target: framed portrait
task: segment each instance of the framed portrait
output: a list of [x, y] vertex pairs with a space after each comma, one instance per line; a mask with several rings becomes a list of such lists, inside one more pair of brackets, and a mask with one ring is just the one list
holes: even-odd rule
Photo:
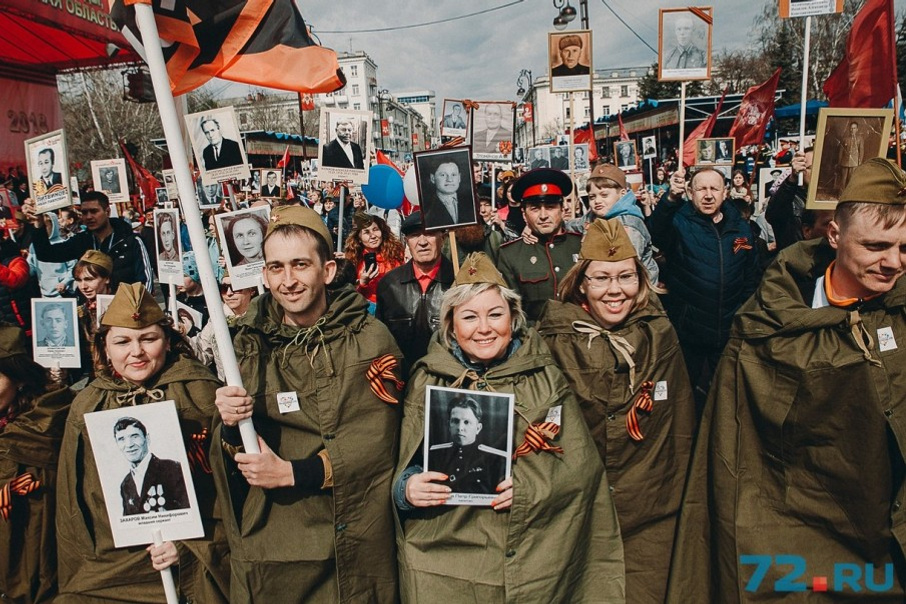
[[275, 169], [263, 169], [254, 171], [258, 174], [258, 187], [260, 197], [265, 198], [277, 199], [281, 198], [282, 176], [282, 171]]
[[[526, 165], [530, 170], [542, 168], [551, 168], [551, 152], [554, 147], [548, 146], [539, 146], [537, 147], [532, 147], [529, 151], [528, 157], [526, 161]], [[568, 170], [569, 159], [564, 153], [563, 158], [566, 162], [561, 162], [561, 166], [565, 164], [566, 168], [560, 167], [559, 169], [564, 170]], [[558, 154], [562, 154], [562, 148], [556, 147], [558, 150]]]
[[205, 184], [199, 179], [196, 183], [196, 191], [200, 209], [214, 209], [218, 208], [223, 204], [225, 197], [223, 191], [223, 185], [219, 182], [213, 182]]
[[162, 171], [164, 181], [164, 185], [167, 191], [167, 197], [169, 201], [177, 201], [179, 197], [179, 193], [174, 170], [170, 169], [166, 169]]
[[373, 112], [363, 111], [321, 109], [320, 144], [318, 156], [318, 177], [323, 180], [345, 180], [357, 184], [368, 184], [368, 160], [372, 146], [372, 130]]
[[425, 405], [424, 470], [445, 473], [449, 478], [444, 484], [453, 490], [445, 505], [464, 505], [487, 506], [497, 497], [496, 486], [511, 475], [514, 395], [439, 387], [426, 386]]
[[842, 13], [844, 6], [844, 0], [779, 0], [779, 15], [781, 18], [802, 17], [827, 14]]
[[202, 313], [183, 303], [177, 301], [175, 307], [176, 323], [183, 328], [187, 338], [192, 338], [198, 335], [204, 326]]
[[32, 298], [31, 303], [33, 338], [33, 357], [35, 362], [45, 367], [75, 368], [81, 366], [80, 345], [77, 329], [76, 299], [72, 298]]
[[72, 205], [70, 186], [70, 177], [67, 147], [63, 130], [56, 130], [24, 141], [28, 169], [29, 195], [35, 201], [37, 213], [43, 213]]
[[662, 81], [676, 81], [709, 80], [711, 75], [711, 59], [713, 12], [711, 6], [659, 9], [659, 22], [658, 79]]
[[701, 165], [719, 164], [724, 165], [733, 165], [735, 150], [735, 140], [731, 137], [726, 137], [722, 138], [703, 138], [696, 141], [695, 152], [695, 165]]
[[238, 122], [234, 107], [230, 106], [187, 115], [185, 117], [188, 131], [190, 135], [196, 162], [201, 174], [201, 181], [204, 185], [232, 179], [246, 179], [250, 177], [246, 152], [242, 143]]
[[566, 32], [548, 32], [548, 39], [550, 91], [556, 93], [591, 90], [593, 69], [592, 36], [591, 30], [574, 30]]
[[459, 136], [464, 137], [466, 136], [470, 114], [464, 105], [462, 100], [450, 99], [444, 99], [443, 116], [441, 123], [441, 135], [451, 137]]
[[241, 289], [258, 286], [262, 281], [262, 270], [264, 266], [263, 241], [269, 221], [270, 209], [267, 205], [215, 215], [221, 248], [234, 288]]
[[[149, 544], [153, 542], [152, 532], [159, 529], [165, 542], [203, 537], [204, 533], [197, 498], [174, 400], [146, 404], [86, 413], [84, 418], [113, 536], [114, 544], [117, 548]], [[143, 468], [140, 486], [137, 482], [133, 470]]]
[[472, 153], [475, 160], [511, 162], [513, 144], [513, 134], [515, 119], [515, 104], [510, 102], [478, 102], [478, 108], [472, 111]]
[[471, 150], [466, 147], [419, 152], [414, 155], [416, 179], [419, 195], [423, 223], [426, 230], [438, 230], [478, 223], [477, 200], [472, 175], [472, 163]]
[[892, 109], [821, 108], [819, 112], [811, 176], [806, 205], [806, 209], [834, 209], [844, 188], [848, 183], [854, 169], [870, 158], [886, 156], [893, 117]]
[[589, 154], [588, 149], [588, 143], [582, 143], [573, 145], [573, 170], [576, 172], [586, 172], [590, 170]]
[[170, 202], [166, 187], [159, 187], [155, 189], [155, 193], [156, 203], [159, 205], [168, 204]]
[[760, 168], [758, 176], [757, 195], [758, 201], [763, 205], [767, 203], [773, 193], [782, 182], [788, 177], [792, 170], [790, 167], [771, 167], [767, 168]]
[[158, 278], [161, 283], [167, 283], [181, 286], [183, 282], [182, 249], [180, 231], [180, 221], [178, 209], [155, 209], [153, 214], [154, 222]]
[[111, 203], [129, 203], [129, 193], [125, 159], [120, 157], [112, 159], [91, 161], [91, 170], [94, 189], [105, 193]]
[[656, 136], [647, 136], [642, 138], [642, 144], [643, 150], [642, 159], [656, 159], [657, 153]]
[[638, 156], [635, 140], [625, 140], [623, 141], [618, 141], [614, 143], [614, 156], [617, 167], [625, 171], [634, 171], [638, 170]]
[[96, 327], [100, 329], [100, 322], [104, 314], [114, 298], [114, 294], [97, 294], [96, 299]]

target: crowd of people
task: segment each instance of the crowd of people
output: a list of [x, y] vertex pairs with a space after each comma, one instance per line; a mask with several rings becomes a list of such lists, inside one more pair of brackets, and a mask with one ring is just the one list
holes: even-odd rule
[[[654, 181], [634, 192], [621, 168], [601, 160], [577, 186], [567, 173], [551, 167], [499, 172], [491, 185], [476, 165], [477, 223], [439, 231], [426, 226], [421, 211], [381, 210], [356, 191], [335, 192], [311, 184], [290, 200], [243, 199], [243, 205], [269, 206], [270, 220], [251, 214], [224, 223], [228, 250], [220, 247], [215, 216], [228, 208], [205, 211], [208, 250], [194, 250], [175, 214], [115, 216], [104, 192], [82, 191], [80, 206], [40, 215], [28, 198], [6, 216], [0, 258], [0, 594], [16, 602], [164, 602], [159, 570], [174, 569], [183, 602], [719, 602], [743, 600], [753, 569], [739, 553], [800, 555], [813, 573], [833, 577], [835, 563], [873, 565], [886, 596], [903, 601], [906, 578], [902, 536], [906, 438], [901, 423], [906, 365], [896, 342], [906, 342], [906, 173], [889, 160], [872, 159], [852, 170], [836, 211], [804, 208], [813, 155], [809, 149], [786, 156], [792, 173], [774, 185], [762, 212], [746, 171], [729, 178], [710, 165], [687, 171], [663, 164]], [[173, 400], [204, 532], [201, 538], [116, 547], [112, 523], [86, 414]], [[123, 515], [159, 514], [189, 506], [143, 422], [127, 417], [113, 431], [130, 469], [121, 486]], [[53, 330], [50, 306], [31, 318], [31, 299], [76, 298], [80, 368], [41, 367], [32, 358], [32, 342]], [[228, 385], [197, 267], [203, 261], [214, 267], [243, 384]], [[261, 286], [235, 288], [231, 269], [261, 262]], [[164, 284], [158, 276], [158, 261], [182, 263], [183, 280]], [[253, 423], [260, 452], [246, 452], [239, 424]], [[785, 575], [782, 565], [765, 569], [763, 590]], [[167, 307], [169, 288], [190, 312]]]

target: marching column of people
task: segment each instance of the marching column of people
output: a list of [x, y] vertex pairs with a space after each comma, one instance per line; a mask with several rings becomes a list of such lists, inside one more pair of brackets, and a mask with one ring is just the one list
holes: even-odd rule
[[[0, 349], [0, 595], [21, 602], [158, 602], [164, 598], [158, 570], [173, 568], [182, 600], [199, 602], [711, 602], [776, 600], [769, 589], [785, 570], [772, 564], [757, 584], [744, 555], [789, 555], [805, 561], [811, 573], [832, 577], [838, 562], [872, 569], [880, 601], [902, 601], [906, 588], [906, 539], [902, 538], [906, 458], [901, 431], [906, 303], [901, 278], [906, 260], [906, 174], [894, 163], [876, 158], [852, 169], [836, 211], [806, 211], [798, 174], [809, 180], [809, 149], [792, 157], [793, 174], [773, 189], [765, 217], [778, 241], [769, 255], [744, 211], [749, 205], [714, 167], [665, 173], [657, 194], [631, 192], [623, 171], [607, 162], [593, 167], [576, 210], [573, 181], [562, 171], [543, 166], [504, 182], [505, 225], [487, 195], [473, 208], [480, 223], [445, 231], [425, 223], [421, 210], [406, 216], [398, 229], [354, 195], [344, 249], [338, 251], [334, 199], [325, 197], [326, 216], [292, 201], [272, 207], [259, 253], [263, 291], [235, 283], [245, 265], [219, 262], [218, 278], [244, 385], [226, 387], [195, 264], [222, 255], [215, 240], [198, 256], [184, 244], [173, 318], [161, 311], [146, 242], [155, 243], [155, 232], [136, 234], [128, 222], [113, 217], [104, 193], [82, 195], [82, 232], [46, 219], [27, 201], [5, 240], [0, 282]], [[174, 400], [205, 535], [155, 546], [116, 548], [85, 414], [146, 404]], [[120, 486], [123, 515], [159, 514], [189, 505], [185, 487], [149, 447], [150, 431], [141, 421], [127, 416], [114, 431], [137, 445], [123, 451], [131, 470]], [[31, 300], [43, 294], [55, 300], [78, 296], [72, 336], [82, 347], [81, 368], [39, 367], [29, 357], [30, 341], [57, 350], [72, 344], [47, 326], [32, 334], [33, 321], [56, 321], [59, 307], [46, 305], [30, 318]], [[512, 428], [490, 438], [501, 422], [481, 401], [490, 394], [513, 394]], [[252, 419], [261, 453], [244, 452], [237, 424]], [[452, 396], [440, 419], [431, 419], [431, 392], [440, 387]], [[466, 506], [454, 494], [480, 497]]]

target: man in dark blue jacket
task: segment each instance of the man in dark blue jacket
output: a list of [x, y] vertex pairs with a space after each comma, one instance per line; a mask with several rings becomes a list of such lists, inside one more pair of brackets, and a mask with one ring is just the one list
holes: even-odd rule
[[649, 218], [649, 229], [654, 245], [660, 249], [667, 262], [660, 276], [668, 290], [664, 305], [678, 335], [695, 392], [699, 415], [702, 409], [716, 364], [727, 341], [733, 316], [742, 304], [755, 290], [759, 277], [754, 236], [749, 225], [731, 204], [723, 204], [726, 192], [723, 174], [712, 168], [702, 168], [695, 173], [689, 183], [689, 204], [685, 200], [687, 192], [683, 170], [671, 175], [670, 186]]

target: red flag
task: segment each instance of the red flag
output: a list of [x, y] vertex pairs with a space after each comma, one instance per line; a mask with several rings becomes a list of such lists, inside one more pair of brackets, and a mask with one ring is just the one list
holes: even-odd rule
[[618, 118], [619, 130], [620, 141], [626, 141], [630, 140], [628, 133], [623, 123], [621, 115], [622, 114], [618, 114]]
[[385, 119], [384, 119], [380, 121], [381, 127], [381, 135], [384, 136], [390, 136], [389, 121]]
[[683, 163], [684, 167], [690, 166], [694, 164], [695, 156], [695, 144], [698, 139], [710, 137], [717, 119], [722, 107], [726, 94], [726, 89], [722, 95], [714, 113], [706, 119], [687, 136], [683, 146]]
[[867, 0], [855, 18], [847, 40], [843, 59], [824, 83], [823, 91], [827, 95], [830, 107], [881, 108], [886, 106], [894, 96], [897, 79], [895, 53], [893, 0]]
[[155, 189], [161, 187], [161, 183], [151, 174], [151, 172], [136, 162], [127, 149], [123, 140], [121, 138], [119, 144], [125, 158], [131, 169], [135, 183], [141, 190], [144, 196], [144, 200], [145, 208], [141, 209], [142, 213], [156, 204], [156, 193]]
[[573, 134], [573, 140], [574, 144], [588, 143], [588, 158], [590, 162], [594, 162], [598, 160], [597, 146], [591, 135], [591, 130], [587, 125], [579, 128], [576, 128]]
[[163, 49], [173, 93], [179, 95], [195, 89], [214, 77], [266, 87], [299, 92], [332, 92], [345, 86], [345, 78], [339, 67], [336, 53], [319, 45], [312, 39], [294, 0], [172, 0], [165, 2], [146, 0], [109, 0], [111, 17], [120, 29], [128, 29], [140, 39], [133, 9], [128, 6], [140, 3], [153, 5], [159, 36], [170, 43]]
[[277, 164], [276, 168], [286, 168], [289, 163], [290, 157], [289, 150], [289, 146], [287, 145], [284, 153], [281, 159]]
[[737, 149], [747, 145], [762, 144], [767, 124], [774, 114], [776, 89], [778, 85], [781, 69], [777, 68], [773, 75], [762, 84], [750, 87], [745, 94], [742, 100], [734, 122], [729, 132], [729, 136], [734, 137]]
[[313, 95], [309, 93], [299, 93], [300, 109], [303, 111], [310, 111], [315, 109], [315, 103]]
[[529, 123], [533, 122], [533, 103], [525, 103], [522, 108], [522, 117], [524, 122]]

